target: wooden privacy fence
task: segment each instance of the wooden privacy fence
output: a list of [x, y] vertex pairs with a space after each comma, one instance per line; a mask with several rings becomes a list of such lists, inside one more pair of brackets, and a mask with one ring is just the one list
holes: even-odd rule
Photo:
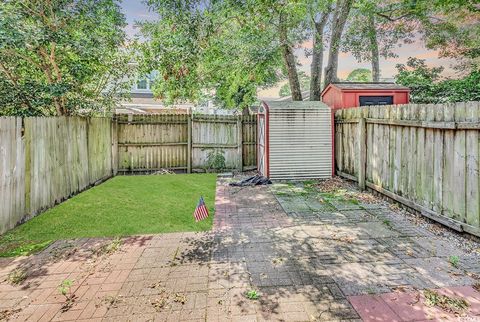
[[12, 228], [17, 224], [23, 222], [42, 211], [97, 182], [112, 176], [113, 157], [112, 148], [111, 120], [107, 118], [59, 117], [40, 118], [34, 117], [23, 118], [10, 117], [0, 117], [0, 234]]
[[208, 154], [214, 151], [224, 155], [226, 168], [244, 170], [254, 168], [256, 164], [256, 116], [226, 116], [187, 114], [181, 115], [116, 115], [113, 125], [118, 137], [118, 172], [145, 172], [159, 170], [165, 168], [179, 170], [184, 170], [188, 172], [206, 169]]
[[480, 102], [431, 105], [376, 106], [336, 111], [335, 120], [335, 158], [337, 174], [358, 181], [360, 188], [368, 187], [402, 203], [428, 217], [459, 231], [465, 231], [480, 237]]
[[191, 171], [205, 168], [208, 152], [215, 150], [224, 155], [226, 167], [232, 169], [245, 169], [254, 168], [256, 164], [256, 116], [235, 116], [185, 115], [166, 114], [162, 115], [121, 115], [114, 118], [56, 117], [29, 118], [4, 117], [0, 118], [0, 234], [91, 185], [122, 172], [153, 171], [165, 168]]

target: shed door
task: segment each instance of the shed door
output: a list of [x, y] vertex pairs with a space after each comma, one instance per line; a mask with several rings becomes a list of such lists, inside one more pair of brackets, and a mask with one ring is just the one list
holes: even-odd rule
[[393, 103], [393, 96], [360, 96], [359, 99], [360, 106], [381, 105], [392, 105]]

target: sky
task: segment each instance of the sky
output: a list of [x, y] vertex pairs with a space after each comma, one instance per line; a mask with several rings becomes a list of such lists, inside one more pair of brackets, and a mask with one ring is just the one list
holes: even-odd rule
[[[444, 66], [445, 70], [443, 76], [453, 76], [455, 71], [451, 68], [454, 63], [451, 59], [438, 58], [438, 52], [432, 50], [426, 49], [421, 40], [417, 39], [413, 44], [402, 44], [402, 46], [395, 48], [394, 52], [399, 56], [395, 58], [380, 59], [381, 78], [392, 79], [396, 73], [396, 64], [406, 64], [408, 57], [416, 57], [426, 60], [427, 65], [432, 66]], [[135, 21], [148, 20], [155, 20], [156, 17], [154, 13], [149, 11], [148, 7], [139, 0], [123, 0], [122, 5], [123, 11], [126, 17], [128, 25], [126, 28], [127, 36], [134, 37], [138, 30], [135, 27]], [[351, 71], [357, 68], [372, 68], [368, 62], [358, 63], [350, 53], [340, 53], [339, 58], [338, 78], [345, 79]], [[299, 48], [295, 52], [301, 65], [298, 69], [304, 71], [309, 74], [311, 58], [305, 57], [303, 49]], [[280, 82], [278, 86], [260, 91], [258, 96], [267, 97], [278, 97], [279, 88], [286, 82]], [[306, 42], [302, 47], [311, 47], [311, 42]], [[326, 53], [325, 58], [324, 64], [326, 64]]]

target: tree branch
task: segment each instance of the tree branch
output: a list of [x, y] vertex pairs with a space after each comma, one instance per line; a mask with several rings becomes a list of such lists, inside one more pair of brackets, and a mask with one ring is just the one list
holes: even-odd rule
[[[46, 52], [44, 48], [41, 47], [37, 50], [44, 59], [43, 70], [48, 80], [49, 84], [51, 84], [51, 85], [55, 83], [52, 72], [49, 65], [50, 59], [49, 55]], [[57, 97], [53, 97], [53, 100], [56, 108], [57, 114], [58, 116], [65, 115], [66, 113], [64, 106], [64, 99]]]
[[409, 16], [413, 14], [411, 13], [407, 13], [400, 16], [394, 18], [389, 15], [386, 15], [382, 13], [378, 12], [375, 13], [375, 14], [392, 22], [394, 22], [400, 20]]
[[30, 57], [26, 55], [22, 54], [17, 51], [10, 49], [0, 49], [0, 53], [3, 53], [18, 57], [23, 59], [27, 61], [41, 70], [43, 70], [42, 66], [40, 63], [36, 62]]
[[50, 62], [52, 65], [54, 69], [57, 76], [56, 78], [58, 82], [61, 82], [62, 80], [62, 75], [59, 67], [56, 61], [55, 48], [56, 50], [56, 44], [54, 41], [51, 45], [50, 56]]

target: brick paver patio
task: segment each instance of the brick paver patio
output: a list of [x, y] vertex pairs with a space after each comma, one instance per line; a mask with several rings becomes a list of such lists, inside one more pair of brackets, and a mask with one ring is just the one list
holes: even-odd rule
[[[29, 258], [0, 259], [0, 319], [16, 321], [65, 321], [69, 320], [140, 321], [247, 321], [280, 320], [286, 321], [341, 320], [394, 321], [446, 320], [460, 318], [447, 310], [427, 305], [422, 289], [438, 289], [438, 293], [466, 300], [469, 307], [461, 313], [463, 321], [480, 320], [480, 294], [473, 288], [480, 273], [479, 259], [454, 247], [448, 242], [398, 216], [387, 208], [339, 200], [325, 201], [301, 186], [279, 184], [268, 187], [229, 188], [224, 181], [217, 185], [216, 210], [213, 231], [208, 233], [179, 233], [127, 238], [119, 245], [118, 241], [91, 239], [57, 242], [41, 253]], [[66, 279], [73, 282], [68, 294], [74, 299], [68, 303], [57, 287]], [[248, 299], [244, 293], [255, 289], [260, 297], [256, 300]], [[458, 268], [449, 263], [449, 256], [459, 256]], [[25, 273], [27, 278], [12, 286], [12, 280]]]

